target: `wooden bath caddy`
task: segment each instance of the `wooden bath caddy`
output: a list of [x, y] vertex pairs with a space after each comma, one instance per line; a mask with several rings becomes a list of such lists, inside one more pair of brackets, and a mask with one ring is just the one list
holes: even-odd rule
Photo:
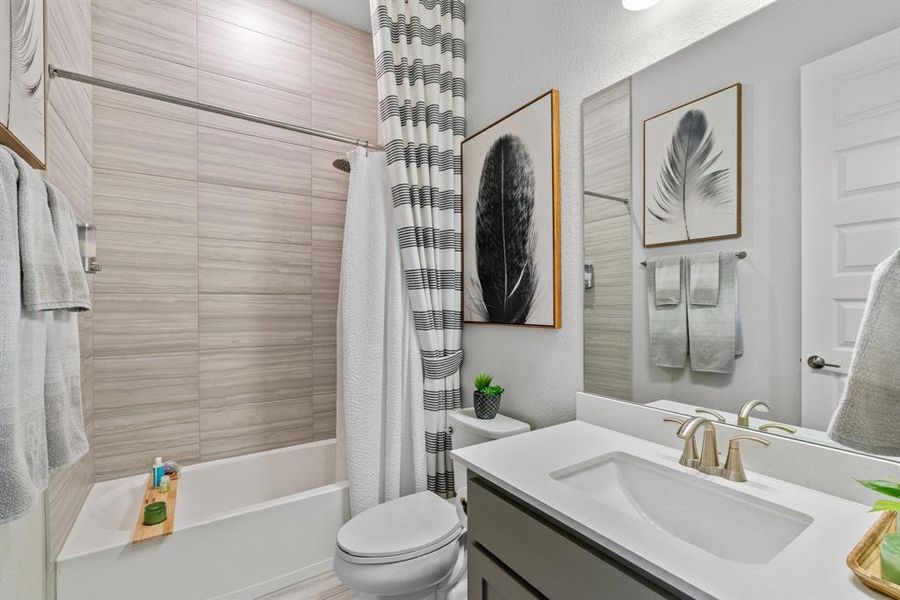
[[885, 512], [868, 531], [861, 541], [856, 545], [847, 558], [847, 564], [857, 577], [868, 587], [894, 599], [900, 600], [900, 586], [884, 579], [881, 575], [881, 560], [880, 547], [885, 534], [897, 532], [897, 514], [893, 512]]
[[[135, 527], [133, 531], [132, 539], [133, 543], [168, 535], [172, 533], [174, 528], [177, 490], [179, 481], [178, 474], [170, 474], [170, 486], [168, 492], [162, 492], [152, 486], [152, 474], [148, 478], [142, 501], [139, 508]], [[143, 525], [144, 507], [153, 502], [166, 502], [167, 519], [161, 523], [154, 525]]]

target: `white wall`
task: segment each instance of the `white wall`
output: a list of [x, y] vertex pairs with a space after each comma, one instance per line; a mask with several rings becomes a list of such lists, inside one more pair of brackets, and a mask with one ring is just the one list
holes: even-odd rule
[[35, 504], [31, 511], [22, 517], [0, 526], [0, 599], [33, 600], [42, 600], [45, 596], [45, 509], [42, 495], [41, 501]]
[[649, 361], [645, 277], [642, 269], [635, 273], [633, 303], [633, 400], [643, 402], [666, 398], [735, 412], [745, 400], [756, 398], [769, 402], [774, 420], [800, 423], [800, 374], [803, 367], [800, 344], [800, 66], [899, 26], [900, 2], [861, 1], [811, 2], [804, 0], [783, 0], [632, 76], [632, 174], [633, 210], [639, 223], [643, 209], [642, 158], [643, 149], [642, 122], [648, 117], [734, 83], [743, 83], [743, 234], [740, 239], [643, 250], [640, 230], [634, 232], [634, 265], [647, 256], [714, 250], [748, 250], [748, 259], [738, 262], [745, 351], [733, 374], [727, 376], [654, 367]]
[[468, 131], [473, 133], [528, 100], [553, 87], [560, 91], [562, 222], [562, 297], [563, 327], [559, 331], [477, 324], [464, 326], [463, 402], [471, 405], [472, 379], [478, 371], [489, 371], [506, 390], [501, 411], [540, 427], [575, 418], [574, 392], [582, 388], [582, 234], [580, 104], [585, 97], [649, 65], [767, 4], [769, 0], [665, 0], [650, 10], [634, 14], [624, 10], [618, 0], [597, 2], [500, 0], [469, 0], [467, 7], [467, 109]]

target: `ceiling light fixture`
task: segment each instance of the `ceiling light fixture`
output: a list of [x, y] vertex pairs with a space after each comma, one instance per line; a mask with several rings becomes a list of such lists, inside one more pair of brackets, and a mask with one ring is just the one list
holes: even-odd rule
[[630, 11], [640, 11], [648, 9], [652, 7], [657, 4], [661, 0], [622, 0], [622, 4], [624, 8]]

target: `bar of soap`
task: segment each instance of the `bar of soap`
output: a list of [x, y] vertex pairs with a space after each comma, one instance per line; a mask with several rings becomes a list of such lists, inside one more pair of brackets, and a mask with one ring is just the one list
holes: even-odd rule
[[900, 534], [896, 533], [890, 533], [885, 535], [881, 545], [881, 563], [882, 577], [886, 580], [896, 584], [900, 585]]

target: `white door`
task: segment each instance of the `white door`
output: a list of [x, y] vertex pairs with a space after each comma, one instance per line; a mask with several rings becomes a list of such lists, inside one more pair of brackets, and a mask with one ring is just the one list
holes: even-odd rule
[[842, 393], [868, 291], [873, 267], [900, 246], [900, 28], [804, 66], [801, 71], [802, 349], [802, 426], [825, 429]]

